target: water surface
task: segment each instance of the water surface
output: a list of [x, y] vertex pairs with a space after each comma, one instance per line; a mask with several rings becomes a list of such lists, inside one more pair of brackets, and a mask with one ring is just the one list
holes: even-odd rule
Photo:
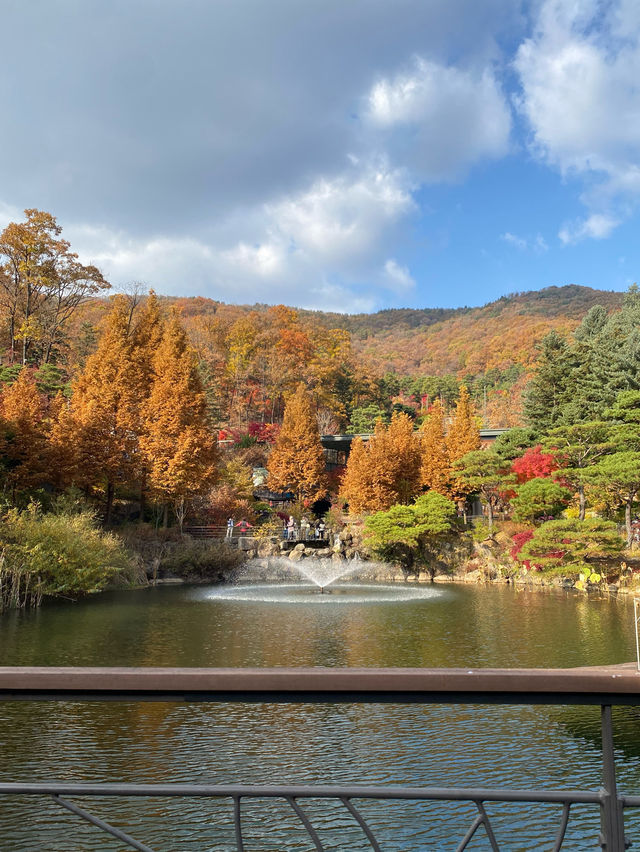
[[[598, 788], [600, 771], [598, 712], [592, 708], [359, 705], [324, 706], [211, 704], [69, 703], [0, 704], [1, 780], [42, 780], [223, 783], [322, 783], [579, 787]], [[348, 592], [337, 587], [335, 597], [311, 595], [311, 589], [293, 589], [285, 601], [264, 599], [281, 593], [252, 591], [234, 595], [208, 587], [172, 587], [104, 595], [79, 604], [58, 604], [30, 613], [13, 613], [0, 618], [0, 665], [277, 666], [565, 667], [626, 662], [634, 658], [633, 609], [630, 600], [590, 599], [562, 590], [530, 591], [508, 587], [442, 586], [406, 590], [418, 596], [393, 601], [384, 590]], [[230, 805], [218, 802], [145, 800], [92, 802], [93, 810], [159, 851], [234, 849]], [[0, 849], [75, 852], [123, 849], [122, 845], [42, 800], [0, 800]], [[361, 807], [388, 852], [455, 849], [475, 815], [468, 806], [365, 802]], [[548, 849], [559, 820], [559, 810], [543, 806], [489, 806], [504, 850]], [[247, 805], [247, 849], [252, 852], [313, 849], [284, 803]], [[640, 718], [636, 711], [616, 711], [620, 789], [640, 792]], [[357, 850], [369, 848], [350, 817], [335, 805], [313, 802], [307, 807], [329, 850]], [[577, 807], [565, 848], [592, 849], [598, 829], [598, 813]], [[638, 820], [628, 818], [628, 833], [640, 844]], [[489, 848], [481, 834], [472, 849]]]

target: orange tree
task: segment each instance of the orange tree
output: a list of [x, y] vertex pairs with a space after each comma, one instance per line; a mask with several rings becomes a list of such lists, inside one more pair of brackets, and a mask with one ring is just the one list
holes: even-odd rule
[[282, 427], [268, 459], [269, 487], [274, 490], [290, 490], [295, 493], [299, 501], [306, 499], [312, 502], [325, 496], [328, 488], [328, 481], [325, 467], [325, 461], [314, 409], [304, 384], [300, 383], [295, 392], [286, 403]]
[[441, 401], [437, 398], [431, 408], [429, 416], [421, 428], [421, 459], [420, 480], [423, 487], [437, 492], [446, 496], [450, 496], [452, 473], [445, 433], [444, 418], [444, 413]]
[[215, 438], [208, 422], [206, 397], [200, 376], [195, 351], [189, 346], [186, 333], [175, 310], [165, 327], [163, 336], [153, 360], [153, 375], [151, 389], [144, 411], [144, 430], [139, 440], [152, 491], [164, 508], [164, 523], [168, 522], [168, 507], [172, 504], [181, 529], [189, 499], [207, 491], [216, 481], [217, 446]]

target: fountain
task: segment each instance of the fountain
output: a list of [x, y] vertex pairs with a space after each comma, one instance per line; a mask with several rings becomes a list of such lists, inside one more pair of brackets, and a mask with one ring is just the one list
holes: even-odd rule
[[439, 597], [444, 593], [439, 589], [417, 585], [391, 584], [375, 581], [375, 574], [389, 571], [388, 565], [358, 559], [334, 560], [326, 558], [295, 561], [285, 557], [271, 557], [264, 559], [249, 560], [236, 575], [235, 584], [207, 590], [206, 598], [214, 600], [229, 600], [277, 603], [380, 603], [417, 600]]

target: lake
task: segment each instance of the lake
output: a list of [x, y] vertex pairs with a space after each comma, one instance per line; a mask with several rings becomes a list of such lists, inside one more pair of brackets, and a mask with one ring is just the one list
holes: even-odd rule
[[[600, 781], [599, 708], [381, 705], [287, 705], [7, 702], [0, 705], [1, 781], [32, 780], [222, 783], [324, 783], [597, 788]], [[429, 586], [416, 596], [394, 601], [381, 592], [339, 594], [321, 600], [299, 589], [274, 601], [255, 591], [240, 600], [209, 587], [169, 587], [105, 594], [83, 602], [49, 605], [31, 613], [9, 613], [0, 618], [0, 665], [256, 666], [570, 667], [628, 662], [635, 658], [632, 600], [607, 597], [597, 599], [558, 589], [528, 590], [510, 586]], [[90, 808], [157, 850], [233, 850], [232, 806], [222, 801], [101, 800]], [[0, 799], [0, 849], [69, 852], [124, 849], [119, 843], [43, 799]], [[360, 808], [375, 830], [382, 848], [391, 852], [455, 849], [475, 815], [472, 805], [365, 802]], [[504, 850], [548, 849], [560, 819], [559, 806], [490, 805], [488, 809]], [[246, 805], [246, 845], [251, 852], [313, 849], [286, 804], [260, 802]], [[640, 709], [614, 710], [620, 791], [640, 793]], [[313, 801], [306, 806], [328, 850], [370, 849], [348, 814], [336, 805]], [[574, 806], [565, 849], [593, 849], [600, 815], [587, 806]], [[640, 817], [627, 816], [627, 832], [640, 843]], [[481, 830], [468, 849], [490, 848]]]

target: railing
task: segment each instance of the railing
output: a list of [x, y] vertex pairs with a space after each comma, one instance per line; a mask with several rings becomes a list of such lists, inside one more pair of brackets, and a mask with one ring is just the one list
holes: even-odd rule
[[254, 798], [285, 800], [301, 822], [316, 850], [323, 851], [323, 844], [300, 800], [323, 799], [339, 801], [360, 828], [374, 852], [381, 852], [380, 843], [354, 801], [367, 799], [471, 802], [478, 812], [456, 849], [462, 852], [482, 828], [493, 851], [500, 852], [497, 836], [485, 807], [486, 802], [517, 802], [554, 804], [562, 806], [557, 832], [547, 848], [561, 850], [574, 803], [599, 807], [601, 828], [598, 844], [608, 852], [623, 852], [630, 844], [624, 833], [624, 809], [640, 807], [640, 795], [619, 794], [617, 787], [611, 711], [612, 705], [640, 705], [640, 676], [634, 663], [618, 666], [555, 670], [357, 669], [248, 669], [0, 668], [0, 700], [147, 701], [213, 701], [303, 703], [391, 703], [558, 704], [601, 705], [602, 750], [602, 784], [598, 790], [537, 790], [533, 789], [358, 786], [127, 784], [35, 783], [27, 781], [0, 783], [0, 795], [42, 795], [136, 850], [152, 852], [151, 848], [118, 828], [102, 820], [65, 797], [201, 797], [230, 799], [233, 807], [236, 850], [245, 852], [243, 833], [243, 801]]

